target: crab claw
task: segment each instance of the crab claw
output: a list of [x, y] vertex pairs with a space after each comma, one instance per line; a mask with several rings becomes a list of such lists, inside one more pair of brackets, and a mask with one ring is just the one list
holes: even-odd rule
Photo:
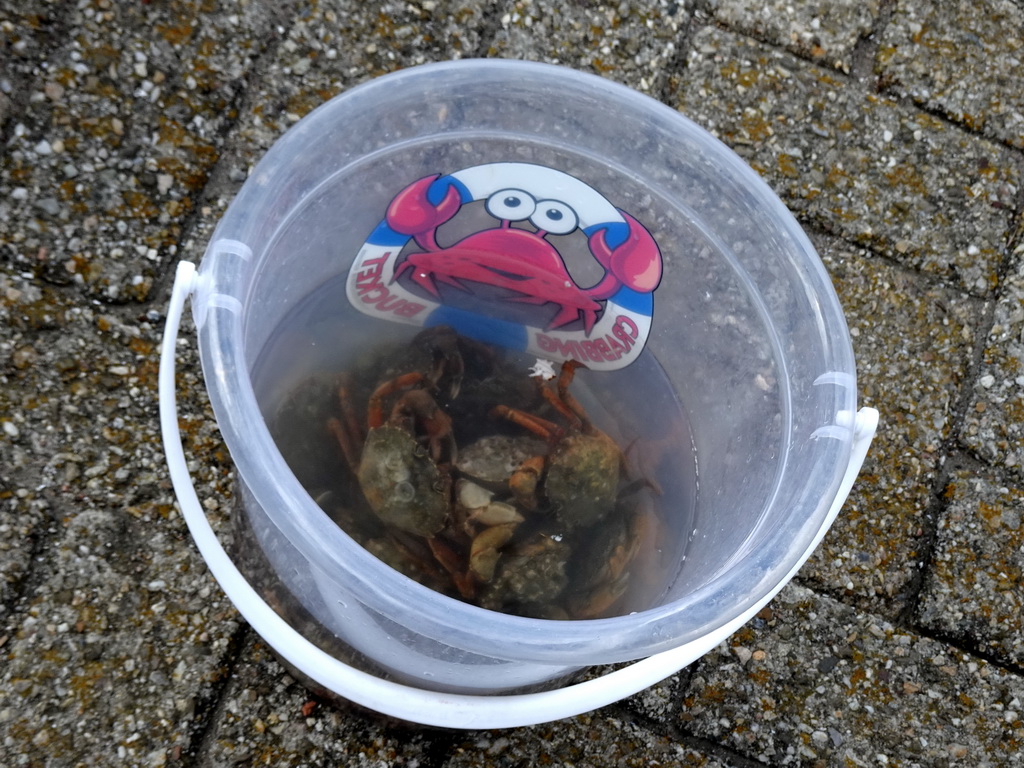
[[440, 176], [435, 174], [421, 179], [411, 184], [395, 196], [386, 211], [386, 220], [389, 227], [398, 233], [419, 238], [427, 234], [432, 242], [435, 229], [455, 216], [462, 204], [460, 195], [455, 186], [449, 185], [442, 199], [436, 204], [430, 200], [429, 191], [431, 186]]
[[640, 293], [651, 293], [659, 284], [662, 274], [662, 261], [660, 251], [651, 234], [634, 218], [625, 212], [620, 211], [628, 227], [628, 234], [623, 243], [611, 249], [606, 241], [608, 227], [597, 230], [590, 238], [588, 243], [592, 254], [607, 271], [600, 282], [584, 292], [594, 300], [606, 300], [623, 286]]

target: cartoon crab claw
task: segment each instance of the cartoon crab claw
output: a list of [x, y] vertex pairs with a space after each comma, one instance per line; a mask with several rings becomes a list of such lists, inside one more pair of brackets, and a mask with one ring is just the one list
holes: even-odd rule
[[436, 204], [429, 200], [428, 191], [431, 186], [440, 176], [436, 174], [421, 179], [409, 185], [392, 200], [386, 212], [386, 220], [389, 227], [400, 234], [413, 236], [422, 247], [432, 247], [436, 250], [435, 233], [436, 229], [456, 215], [462, 204], [458, 190], [453, 186], [449, 186], [440, 202]]
[[599, 283], [584, 292], [594, 300], [604, 300], [616, 293], [623, 285], [640, 293], [651, 293], [659, 284], [662, 273], [662, 261], [660, 251], [651, 234], [633, 216], [619, 210], [630, 230], [624, 242], [613, 248], [609, 247], [606, 238], [607, 228], [598, 229], [589, 239], [589, 247], [593, 256], [607, 270]]

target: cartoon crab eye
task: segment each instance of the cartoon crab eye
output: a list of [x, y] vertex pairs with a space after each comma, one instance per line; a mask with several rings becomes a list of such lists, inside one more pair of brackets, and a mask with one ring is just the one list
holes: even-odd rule
[[578, 225], [578, 218], [574, 210], [562, 202], [551, 200], [542, 200], [537, 202], [535, 214], [530, 219], [531, 223], [539, 229], [556, 235], [567, 234], [576, 229]]
[[536, 202], [533, 197], [524, 191], [516, 189], [503, 189], [492, 194], [487, 200], [485, 206], [488, 213], [497, 218], [509, 221], [519, 221], [529, 219], [533, 214], [536, 208]]

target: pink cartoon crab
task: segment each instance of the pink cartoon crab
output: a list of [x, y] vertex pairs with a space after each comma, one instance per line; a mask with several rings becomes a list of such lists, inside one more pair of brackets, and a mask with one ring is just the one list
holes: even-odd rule
[[[409, 272], [413, 282], [434, 296], [439, 298], [438, 282], [469, 291], [468, 283], [479, 283], [509, 290], [506, 300], [539, 305], [551, 303], [559, 307], [547, 327], [556, 329], [581, 319], [588, 336], [603, 307], [601, 302], [625, 290], [650, 294], [660, 282], [662, 267], [660, 251], [652, 236], [633, 216], [614, 208], [588, 186], [558, 171], [522, 164], [504, 164], [510, 168], [538, 169], [507, 180], [519, 184], [496, 189], [473, 173], [428, 176], [413, 183], [397, 195], [388, 207], [385, 223], [395, 232], [412, 238], [421, 250], [409, 253], [396, 267], [394, 280]], [[567, 235], [579, 228], [586, 232], [589, 251], [606, 272], [594, 286], [581, 289], [570, 275], [557, 248], [545, 238], [549, 235]], [[484, 199], [487, 212], [501, 222], [497, 227], [475, 232], [448, 246], [438, 244], [437, 229], [456, 215], [464, 203]], [[563, 193], [577, 191], [576, 207], [560, 200], [542, 196], [544, 182], [552, 182]], [[517, 222], [530, 222], [533, 230], [512, 225]], [[530, 194], [525, 185], [540, 193]]]

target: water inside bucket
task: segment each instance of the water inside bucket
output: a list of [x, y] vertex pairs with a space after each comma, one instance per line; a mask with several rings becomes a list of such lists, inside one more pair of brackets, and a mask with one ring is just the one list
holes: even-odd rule
[[[365, 422], [365, 403], [369, 390], [394, 373], [396, 361], [409, 356], [429, 363], [429, 352], [410, 346], [421, 329], [378, 321], [355, 311], [345, 299], [344, 276], [337, 276], [298, 301], [270, 337], [251, 372], [258, 402], [279, 450], [302, 485], [332, 519], [363, 546], [415, 579], [457, 598], [497, 610], [542, 618], [568, 618], [568, 609], [577, 615], [618, 615], [643, 610], [657, 603], [677, 574], [695, 530], [696, 461], [686, 413], [666, 375], [652, 354], [644, 354], [626, 370], [607, 372], [579, 370], [570, 389], [596, 425], [622, 446], [634, 483], [623, 480], [621, 496], [610, 516], [584, 530], [565, 530], [553, 516], [527, 512], [510, 540], [502, 544], [493, 575], [471, 586], [471, 594], [459, 594], [448, 579], [438, 578], [438, 566], [421, 539], [384, 527], [369, 508], [334, 434], [327, 428], [329, 418], [341, 416], [337, 392], [342, 371], [353, 375], [360, 421]], [[489, 417], [490, 402], [472, 391], [478, 367], [487, 368], [487, 398], [512, 399], [516, 394], [493, 380], [501, 376], [517, 377], [516, 386], [535, 398], [537, 387], [527, 374], [536, 358], [490, 346], [470, 348], [462, 391], [450, 406], [461, 457], [470, 456], [478, 440], [492, 437], [545, 452], [545, 445], [516, 425]], [[636, 544], [640, 549], [624, 578], [610, 579], [594, 562], [615, 561], [616, 548]], [[646, 527], [632, 537], [628, 522], [642, 519]], [[383, 372], [383, 358], [392, 366], [387, 377]], [[357, 381], [372, 370], [370, 381]], [[511, 501], [499, 491], [495, 498]]]

